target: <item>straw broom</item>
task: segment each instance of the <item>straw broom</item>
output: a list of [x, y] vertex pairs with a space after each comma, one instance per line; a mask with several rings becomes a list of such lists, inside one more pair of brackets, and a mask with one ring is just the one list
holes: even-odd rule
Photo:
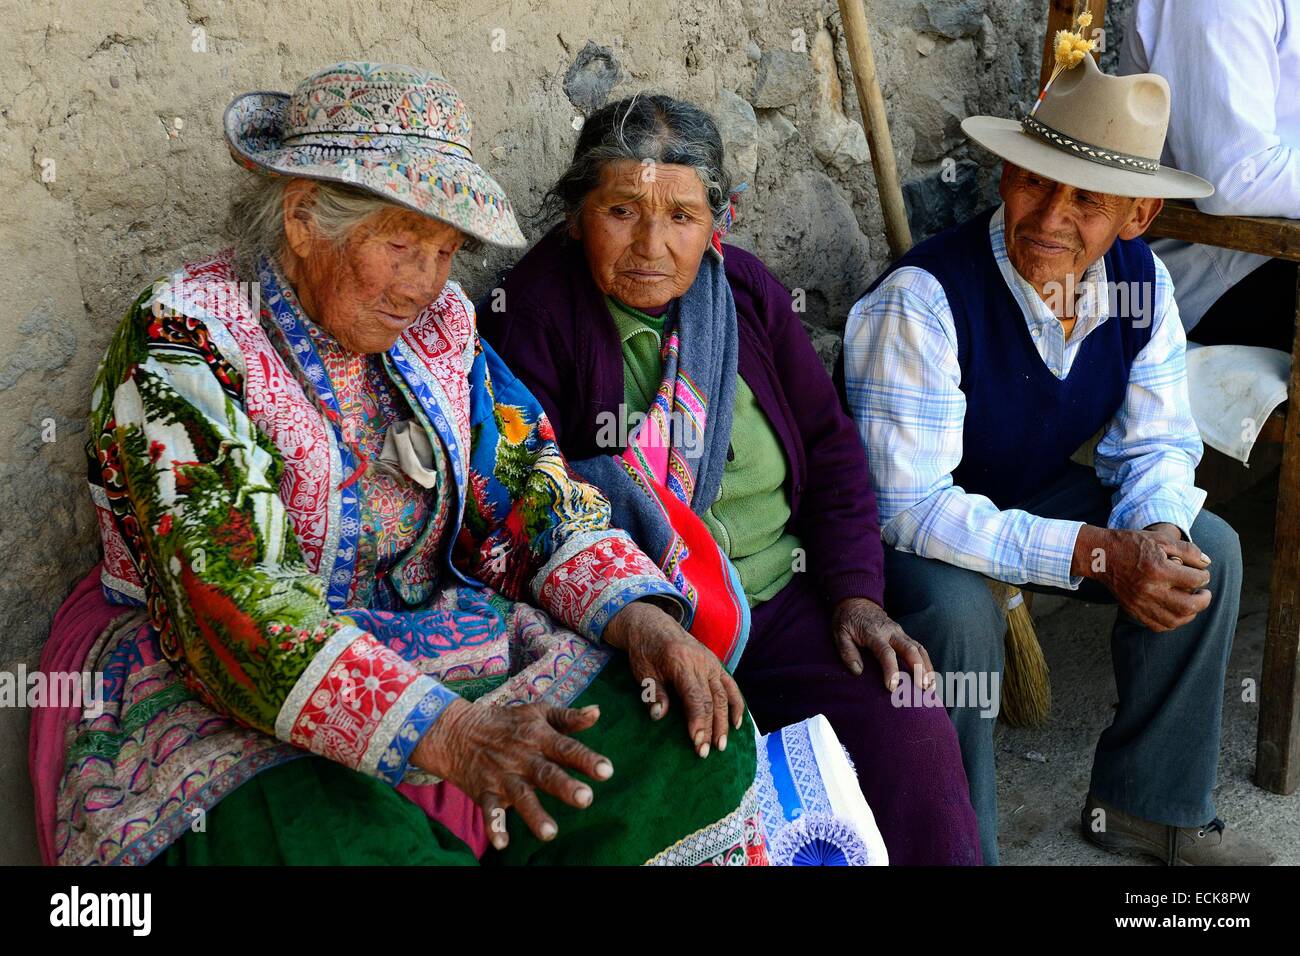
[[[887, 239], [893, 256], [901, 256], [912, 244], [883, 98], [876, 71], [863, 0], [838, 0], [854, 81], [872, 159]], [[1001, 714], [1008, 723], [1017, 726], [1032, 726], [1046, 722], [1050, 709], [1050, 677], [1027, 605], [1019, 589], [996, 582], [989, 582], [1007, 609], [1008, 627], [1005, 638], [1005, 662], [1002, 684]], [[924, 644], [924, 635], [917, 636]]]
[[1001, 717], [1009, 726], [1032, 727], [1045, 724], [1050, 714], [1051, 702], [1050, 672], [1036, 634], [1030, 611], [1029, 596], [1014, 586], [987, 579], [988, 585], [1001, 606], [1006, 609], [1007, 625], [1004, 641], [1004, 666], [1001, 689]]

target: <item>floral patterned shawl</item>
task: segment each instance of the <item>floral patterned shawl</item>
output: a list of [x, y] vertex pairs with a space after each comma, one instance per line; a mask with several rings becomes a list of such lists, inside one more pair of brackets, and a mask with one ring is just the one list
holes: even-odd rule
[[[153, 657], [184, 677], [181, 694], [224, 731], [253, 734], [258, 746], [226, 742], [223, 763], [149, 765], [154, 784], [135, 786], [140, 769], [101, 759], [69, 765], [60, 799], [61, 843], [80, 847], [69, 862], [144, 862], [176, 837], [179, 810], [251, 771], [228, 775], [243, 750], [269, 754], [275, 739], [393, 783], [428, 780], [407, 764], [416, 741], [457, 694], [506, 701], [574, 699], [607, 659], [598, 646], [603, 627], [624, 604], [648, 595], [682, 598], [624, 532], [609, 528], [609, 502], [570, 473], [537, 402], [477, 334], [471, 302], [453, 281], [383, 357], [384, 369], [444, 458], [450, 486], [416, 542], [387, 575], [401, 606], [382, 610], [350, 606], [355, 577], [375, 570], [359, 566], [357, 476], [363, 466], [340, 432], [336, 399], [290, 286], [265, 262], [255, 296], [235, 276], [228, 251], [153, 283], [134, 303], [109, 345], [91, 401], [91, 481], [105, 552], [102, 586], [111, 600], [148, 609], [137, 647], [116, 653], [155, 670]], [[130, 668], [119, 682], [126, 696], [106, 711], [119, 737], [170, 713], [167, 702], [130, 700]], [[194, 735], [196, 716], [156, 730], [158, 735]], [[93, 827], [87, 818], [107, 810], [110, 822]], [[121, 725], [133, 703], [139, 704], [130, 729]]]

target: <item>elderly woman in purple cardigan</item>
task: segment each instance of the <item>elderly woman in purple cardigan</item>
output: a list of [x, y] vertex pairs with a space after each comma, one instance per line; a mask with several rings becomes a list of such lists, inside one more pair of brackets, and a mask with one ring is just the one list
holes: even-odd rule
[[[791, 295], [754, 255], [720, 241], [730, 214], [730, 188], [717, 127], [702, 109], [668, 97], [639, 95], [598, 109], [585, 123], [571, 164], [548, 195], [547, 210], [562, 220], [531, 249], [479, 309], [480, 329], [545, 408], [570, 465], [610, 497], [615, 519], [662, 568], [693, 608], [688, 629], [731, 669], [762, 731], [823, 713], [855, 762], [862, 789], [881, 828], [892, 864], [968, 864], [980, 862], [977, 829], [954, 729], [933, 690], [936, 678], [925, 650], [882, 611], [883, 560], [875, 502], [863, 447], [792, 307]], [[648, 701], [660, 692], [656, 674], [637, 674]]]

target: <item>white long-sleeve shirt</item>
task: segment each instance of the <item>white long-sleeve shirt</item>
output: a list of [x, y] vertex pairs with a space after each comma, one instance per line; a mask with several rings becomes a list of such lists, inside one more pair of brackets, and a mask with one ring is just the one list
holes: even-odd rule
[[[1196, 202], [1201, 210], [1211, 214], [1300, 218], [1300, 0], [1137, 0], [1121, 48], [1120, 73], [1154, 72], [1166, 78], [1171, 90], [1171, 115], [1163, 162], [1207, 179], [1216, 187], [1215, 195]], [[1260, 256], [1171, 240], [1158, 240], [1151, 245], [1172, 273], [1183, 323], [1190, 330], [1223, 293], [1267, 260]]]

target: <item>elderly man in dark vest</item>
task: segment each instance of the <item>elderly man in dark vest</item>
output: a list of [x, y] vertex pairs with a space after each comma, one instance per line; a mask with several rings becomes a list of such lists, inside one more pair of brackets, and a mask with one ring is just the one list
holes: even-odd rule
[[[1169, 114], [1169, 87], [1156, 74], [1106, 77], [1090, 56], [1068, 52], [1026, 120], [971, 117], [962, 126], [969, 136], [1002, 158], [1001, 206], [923, 242], [898, 261], [857, 301], [848, 318], [844, 356], [846, 396], [869, 453], [886, 546], [886, 609], [910, 636], [924, 644], [940, 674], [972, 674], [998, 686], [1003, 666], [1004, 613], [986, 585], [985, 577], [1120, 607], [1109, 641], [1119, 698], [1112, 724], [1100, 735], [1082, 815], [1084, 837], [1105, 849], [1144, 852], [1172, 864], [1266, 863], [1270, 853], [1221, 822], [1213, 805], [1225, 674], [1239, 607], [1242, 556], [1234, 529], [1201, 507], [1206, 495], [1193, 484], [1203, 447], [1188, 403], [1184, 337], [1168, 272], [1141, 238], [1167, 198], [1209, 196], [1208, 182], [1159, 164]], [[997, 861], [997, 817], [993, 735], [996, 711], [977, 701], [944, 699], [959, 733], [986, 862]], [[1091, 468], [1076, 464], [1071, 455], [1100, 433]]]

